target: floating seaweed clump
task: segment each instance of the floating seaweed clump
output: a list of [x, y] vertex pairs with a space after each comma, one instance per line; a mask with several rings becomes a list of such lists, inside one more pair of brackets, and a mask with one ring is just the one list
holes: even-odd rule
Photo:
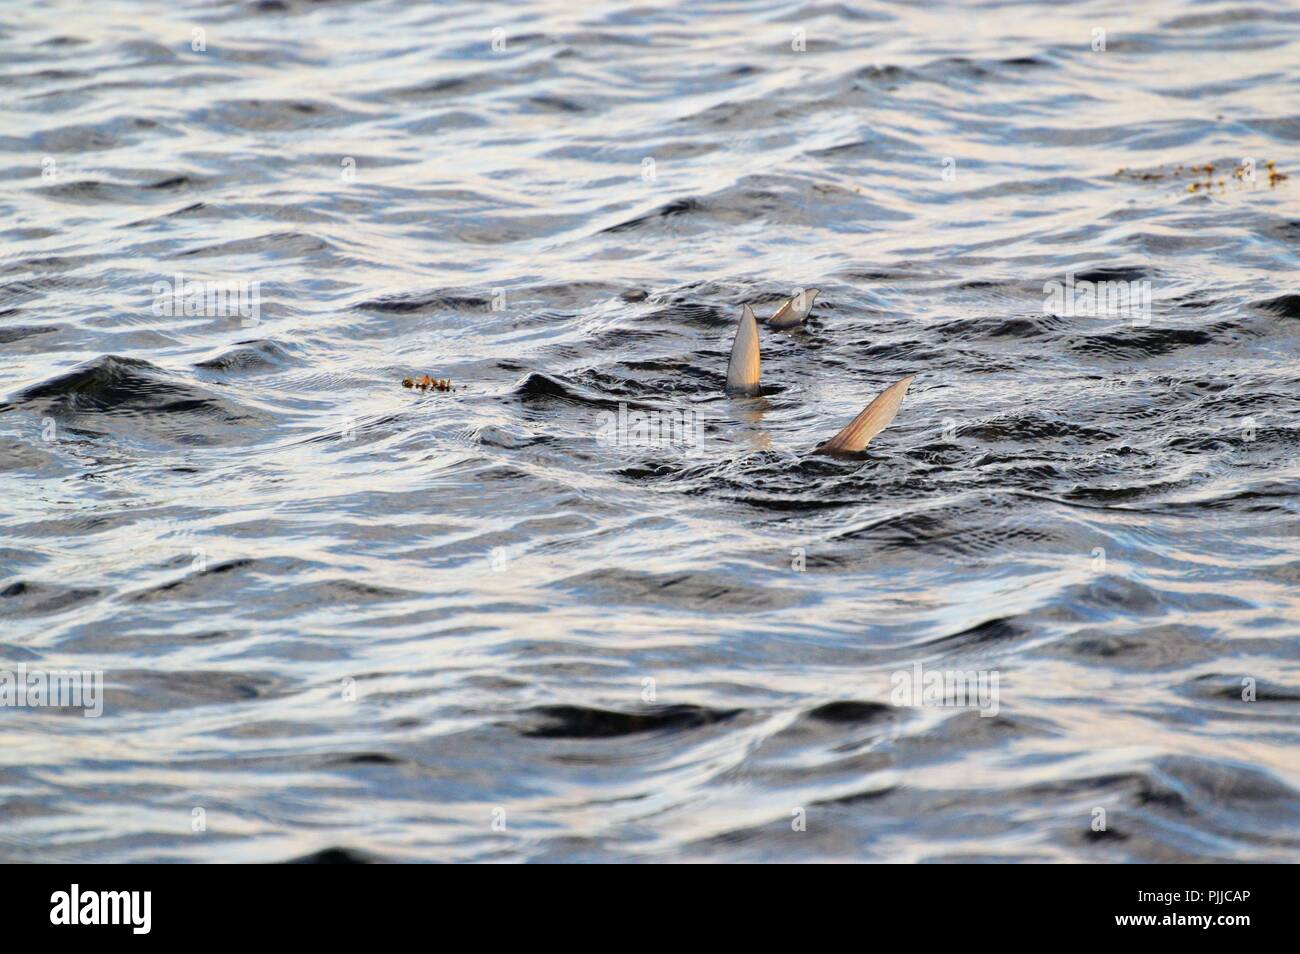
[[[1217, 185], [1221, 193], [1226, 191], [1226, 177], [1214, 178], [1215, 166], [1211, 163], [1187, 166], [1178, 165], [1173, 169], [1141, 172], [1121, 167], [1117, 170], [1116, 176], [1143, 181], [1162, 180], [1168, 178], [1196, 177], [1199, 181], [1189, 182], [1187, 189], [1188, 193], [1209, 192]], [[1233, 169], [1233, 177], [1244, 185], [1253, 186], [1256, 181], [1256, 169], [1254, 161], [1245, 161]], [[1277, 171], [1275, 160], [1268, 160], [1264, 163], [1270, 188], [1287, 179], [1288, 175]], [[1204, 175], [1203, 181], [1198, 179]]]
[[448, 392], [455, 389], [450, 379], [435, 379], [426, 374], [419, 378], [405, 378], [402, 383], [405, 388], [413, 388], [424, 391], [439, 391]]

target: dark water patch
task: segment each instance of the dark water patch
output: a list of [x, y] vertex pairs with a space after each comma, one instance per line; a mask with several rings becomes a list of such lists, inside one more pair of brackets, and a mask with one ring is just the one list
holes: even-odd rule
[[646, 733], [680, 732], [729, 721], [741, 713], [740, 709], [720, 710], [695, 705], [679, 704], [631, 712], [627, 712], [569, 705], [540, 706], [529, 710], [521, 734], [527, 737], [568, 739], [588, 739], [613, 738]]
[[965, 341], [982, 338], [987, 339], [1012, 338], [1031, 339], [1055, 336], [1066, 326], [1067, 320], [1050, 314], [1012, 317], [982, 317], [960, 318], [938, 324], [933, 327], [935, 333], [953, 341]]
[[1132, 799], [1139, 805], [1149, 807], [1159, 811], [1179, 815], [1188, 815], [1192, 812], [1187, 800], [1181, 792], [1167, 784], [1163, 779], [1142, 777], [1138, 780]]
[[114, 52], [134, 66], [153, 65], [166, 65], [174, 63], [178, 58], [177, 54], [167, 47], [152, 40], [134, 39], [117, 43]]
[[[678, 377], [669, 377], [656, 380], [645, 381], [595, 368], [584, 368], [571, 373], [572, 383], [590, 394], [597, 394], [624, 401], [630, 400], [640, 405], [640, 399], [648, 401], [661, 397], [672, 403], [693, 392], [693, 388]], [[689, 369], [680, 365], [672, 370], [675, 375], [680, 375]], [[659, 410], [673, 410], [671, 406]]]
[[[1285, 705], [1300, 704], [1300, 689], [1269, 681], [1244, 672], [1239, 675], [1220, 673], [1208, 673], [1198, 676], [1186, 686], [1187, 691], [1195, 697], [1213, 699], [1220, 699], [1245, 706], [1260, 703], [1279, 703]], [[1244, 669], [1254, 669], [1247, 665]]]
[[532, 372], [512, 388], [510, 393], [520, 402], [531, 405], [558, 402], [574, 406], [603, 408], [617, 410], [621, 402], [616, 395], [605, 395], [579, 386], [575, 383], [562, 381], [558, 377], [538, 372]]
[[116, 203], [123, 204], [139, 203], [158, 200], [159, 196], [149, 189], [136, 184], [88, 179], [57, 183], [42, 187], [38, 190], [42, 195], [55, 200], [88, 204]]
[[744, 130], [749, 131], [796, 122], [804, 118], [791, 106], [782, 106], [764, 98], [752, 98], [720, 103], [706, 108], [700, 111], [681, 118], [677, 122], [692, 128], [709, 130], [715, 133]]
[[553, 67], [545, 63], [529, 63], [522, 66], [486, 69], [457, 76], [444, 77], [415, 84], [383, 89], [360, 98], [388, 102], [395, 100], [412, 100], [439, 103], [468, 98], [502, 89], [517, 88], [529, 81], [548, 75], [553, 71]]
[[808, 718], [818, 721], [835, 724], [861, 724], [872, 723], [891, 718], [898, 713], [894, 707], [877, 703], [852, 700], [839, 700], [818, 706], [807, 714]]
[[[774, 496], [746, 492], [736, 494], [732, 499], [751, 508], [776, 513], [801, 514], [840, 509], [852, 501], [842, 498], [830, 500], [821, 499], [813, 495], [802, 496], [786, 494]], [[840, 458], [844, 463], [851, 463], [855, 460], [867, 460], [866, 455], [845, 455]]]
[[56, 326], [45, 325], [47, 326], [14, 326], [0, 327], [0, 344], [8, 344], [31, 338], [55, 333], [61, 330]]
[[872, 788], [830, 798], [816, 800], [813, 804], [818, 806], [833, 807], [843, 807], [856, 806], [874, 802], [888, 797], [900, 791], [900, 786], [889, 785], [877, 788]]
[[491, 304], [491, 299], [479, 295], [447, 292], [423, 293], [382, 297], [363, 301], [354, 306], [357, 310], [366, 310], [392, 314], [410, 314], [443, 311], [461, 312], [487, 310]]
[[1148, 280], [1158, 277], [1145, 268], [1138, 266], [1113, 266], [1098, 268], [1080, 272], [1074, 274], [1076, 284], [1080, 282], [1108, 282], [1113, 281], [1132, 282]]
[[[900, 160], [907, 156], [915, 154], [916, 147], [910, 140], [899, 136], [891, 136], [875, 130], [868, 137], [808, 151], [811, 156], [838, 164], [846, 164], [858, 161]], [[866, 193], [857, 190], [841, 189], [834, 192], [844, 197], [857, 199], [860, 203], [869, 201]], [[872, 206], [878, 212], [897, 217], [881, 207]], [[831, 194], [831, 187], [822, 186], [819, 190], [826, 194]]]
[[1288, 294], [1273, 298], [1254, 302], [1253, 306], [1268, 313], [1287, 318], [1300, 318], [1300, 294]]
[[571, 114], [579, 114], [589, 111], [587, 106], [568, 98], [557, 96], [535, 95], [529, 97], [526, 102], [529, 107], [544, 112], [555, 112]]
[[1158, 760], [1151, 784], [1140, 793], [1142, 802], [1183, 815], [1195, 813], [1214, 818], [1221, 824], [1229, 820], [1223, 816], [1235, 816], [1235, 822], [1261, 833], [1280, 828], [1291, 832], [1300, 831], [1300, 793], [1266, 770], [1254, 766], [1181, 756], [1171, 756]]
[[20, 438], [6, 437], [0, 434], [0, 474], [9, 471], [37, 471], [55, 464], [56, 459], [52, 452], [55, 448], [46, 448], [40, 445], [38, 429], [32, 428], [33, 432], [30, 441]]
[[1072, 351], [1109, 359], [1136, 360], [1170, 354], [1185, 349], [1207, 345], [1221, 338], [1233, 326], [1218, 324], [1204, 329], [1188, 328], [1127, 328], [1122, 331], [1073, 336], [1068, 345]]
[[[736, 290], [731, 284], [711, 281], [679, 283], [652, 293], [651, 298], [652, 303], [687, 306], [699, 306], [703, 302], [722, 297], [734, 297]], [[737, 306], [737, 317], [739, 312]]]
[[358, 753], [330, 755], [324, 762], [326, 767], [341, 767], [377, 765], [382, 766], [396, 766], [405, 764], [405, 760], [380, 752], [364, 752]]
[[1178, 308], [1195, 311], [1200, 311], [1221, 306], [1223, 302], [1207, 291], [1196, 290], [1183, 295], [1175, 296], [1167, 299], [1168, 303]]
[[624, 467], [615, 471], [618, 475], [632, 481], [640, 481], [666, 479], [674, 480], [681, 477], [681, 468], [676, 465], [664, 463], [658, 464], [649, 464]]
[[618, 284], [598, 281], [576, 280], [562, 283], [551, 282], [527, 286], [511, 290], [510, 294], [517, 304], [520, 299], [543, 302], [547, 309], [559, 310], [582, 309], [605, 300], [614, 298], [623, 288]]
[[1287, 22], [1288, 14], [1280, 10], [1276, 11], [1255, 7], [1233, 6], [1221, 10], [1198, 13], [1180, 14], [1169, 19], [1160, 25], [1167, 30], [1200, 30], [1208, 27], [1231, 26], [1260, 22]]
[[[173, 211], [164, 214], [162, 218], [178, 218], [190, 216], [198, 216], [199, 213], [210, 212], [211, 208], [207, 202], [199, 201], [187, 205]], [[155, 220], [140, 220], [142, 221], [130, 223], [131, 226], [136, 227], [147, 225]]]
[[[378, 864], [378, 859], [367, 853], [348, 847], [325, 847], [319, 851], [314, 851], [310, 854], [288, 860], [284, 864]], [[273, 4], [273, 9], [283, 9], [283, 4]], [[263, 0], [264, 5], [271, 0]]]
[[1300, 244], [1300, 219], [1276, 221], [1276, 220], [1259, 224], [1259, 230], [1261, 234], [1275, 238], [1287, 244]]
[[1089, 582], [1071, 585], [1056, 598], [1063, 608], [1057, 612], [1070, 619], [1078, 620], [1103, 619], [1120, 615], [1132, 622], [1137, 618], [1157, 616], [1166, 610], [1159, 591], [1141, 582], [1110, 574]]
[[1066, 440], [1086, 444], [1109, 442], [1118, 439], [1118, 434], [1051, 417], [1039, 411], [1026, 411], [1000, 416], [992, 420], [963, 424], [960, 429], [961, 436], [990, 442], [1047, 443], [1054, 445]]
[[142, 359], [108, 354], [79, 366], [71, 371], [25, 389], [0, 406], [0, 413], [19, 410], [39, 416], [50, 416], [82, 432], [92, 433], [129, 428], [144, 437], [200, 447], [249, 441], [252, 428], [267, 426], [268, 416], [180, 378]]
[[518, 450], [550, 442], [546, 438], [534, 436], [526, 433], [514, 432], [492, 425], [485, 425], [472, 431], [469, 438], [484, 446], [510, 450]]
[[329, 257], [321, 253], [336, 253], [336, 247], [334, 243], [317, 235], [296, 231], [272, 232], [253, 237], [236, 239], [192, 247], [176, 252], [171, 258], [178, 259], [263, 255], [274, 257], [308, 258], [318, 256]]
[[906, 78], [916, 76], [914, 72], [894, 64], [874, 65], [862, 67], [855, 71], [853, 75], [855, 79], [870, 82], [877, 82], [895, 84]]
[[[738, 319], [739, 312], [732, 314], [729, 309], [698, 303], [674, 303], [666, 307], [657, 308], [643, 317], [643, 321], [650, 322], [667, 321], [692, 326], [717, 327], [734, 327]], [[653, 300], [661, 300], [659, 295]]]
[[166, 213], [166, 218], [177, 218], [187, 216], [196, 215], [199, 213], [209, 213], [213, 211], [213, 207], [206, 202], [200, 201], [185, 206], [172, 212]]
[[270, 339], [258, 339], [238, 343], [233, 347], [216, 356], [195, 363], [194, 367], [202, 370], [234, 374], [246, 374], [281, 370], [302, 364], [288, 348]]
[[696, 199], [685, 198], [674, 200], [649, 213], [603, 229], [603, 233], [614, 234], [637, 230], [659, 223], [666, 219], [703, 212], [705, 208], [703, 201]]
[[1111, 669], [1130, 669], [1142, 671], [1153, 671], [1165, 667], [1182, 667], [1200, 660], [1214, 659], [1223, 649], [1207, 627], [1195, 628], [1174, 624], [1160, 624], [1143, 627], [1135, 627], [1123, 633], [1103, 629], [1085, 628], [1074, 633], [1069, 639], [1055, 643], [1047, 650], [1050, 654], [1068, 656]]
[[292, 609], [296, 603], [302, 605], [359, 606], [394, 602], [414, 596], [414, 592], [392, 587], [345, 578], [318, 581], [297, 587], [285, 609]]
[[194, 177], [186, 175], [173, 175], [142, 186], [149, 190], [159, 190], [174, 191], [187, 188], [193, 188], [196, 184]]
[[968, 646], [992, 645], [1011, 642], [1023, 638], [1028, 632], [1024, 626], [1009, 618], [995, 618], [946, 636], [926, 641], [920, 645], [931, 646], [943, 646], [946, 650]]
[[952, 276], [942, 271], [937, 262], [911, 262], [904, 261], [895, 263], [888, 267], [868, 266], [854, 266], [837, 274], [846, 282], [859, 282], [877, 284], [887, 284], [917, 282], [936, 282]]
[[[923, 734], [899, 737], [893, 742], [898, 750], [898, 757], [907, 761], [921, 761], [940, 760], [957, 753], [965, 753], [971, 750], [1001, 747], [1016, 739], [1022, 740], [1046, 733], [1046, 728], [1000, 714], [989, 714], [993, 710], [978, 710], [973, 701], [970, 708], [955, 707], [947, 710], [952, 713], [936, 726]], [[991, 682], [985, 682], [986, 687], [991, 691]]]
[[64, 612], [98, 599], [102, 594], [99, 589], [35, 581], [17, 580], [0, 589], [0, 618], [23, 618], [47, 616]]
[[193, 573], [165, 583], [131, 593], [128, 598], [134, 602], [152, 602], [164, 600], [190, 600], [228, 593], [238, 589], [247, 576], [241, 572], [255, 566], [259, 562], [251, 558], [238, 558], [220, 562]]
[[104, 709], [106, 714], [117, 712], [158, 712], [230, 704], [248, 704], [280, 697], [288, 691], [289, 683], [285, 679], [261, 673], [232, 671], [187, 669], [183, 671], [150, 670], [115, 670], [104, 684]]
[[760, 612], [794, 605], [802, 599], [798, 593], [773, 587], [765, 587], [716, 572], [656, 573], [610, 567], [570, 576], [554, 584], [586, 598], [613, 604], [655, 606], [693, 611]]
[[1047, 68], [1053, 67], [1055, 64], [1046, 58], [1030, 55], [1023, 55], [1004, 59], [1000, 61], [1002, 64], [1016, 67]]
[[241, 130], [252, 132], [271, 131], [290, 131], [347, 125], [363, 119], [363, 114], [318, 100], [271, 100], [245, 99], [224, 101], [195, 111], [193, 121], [209, 128]]

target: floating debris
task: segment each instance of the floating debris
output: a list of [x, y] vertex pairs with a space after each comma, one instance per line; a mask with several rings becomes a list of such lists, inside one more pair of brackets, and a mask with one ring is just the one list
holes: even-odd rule
[[[1204, 177], [1202, 181], [1191, 181], [1187, 187], [1187, 193], [1211, 192], [1217, 184], [1220, 192], [1226, 192], [1226, 177], [1213, 178], [1216, 168], [1213, 162], [1185, 167], [1180, 164], [1171, 170], [1162, 170], [1141, 172], [1122, 167], [1116, 171], [1115, 176], [1142, 181], [1162, 180], [1168, 178], [1182, 178], [1185, 174], [1197, 177]], [[1256, 164], [1251, 160], [1236, 166], [1233, 170], [1233, 178], [1248, 187], [1253, 187], [1256, 181]], [[1273, 187], [1290, 177], [1278, 171], [1274, 160], [1267, 160], [1264, 164], [1267, 174], [1268, 186]]]
[[430, 390], [448, 392], [455, 389], [450, 379], [435, 379], [426, 374], [419, 379], [407, 377], [401, 382], [405, 388], [413, 388], [424, 391]]

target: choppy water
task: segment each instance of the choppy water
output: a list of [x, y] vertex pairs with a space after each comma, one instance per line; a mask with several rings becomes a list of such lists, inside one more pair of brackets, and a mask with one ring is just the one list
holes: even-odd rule
[[[0, 709], [0, 856], [2, 860], [287, 860], [330, 849], [387, 860], [1294, 860], [1300, 847], [1300, 513], [1299, 286], [1300, 17], [1293, 3], [699, 3], [290, 3], [8, 4], [0, 16], [0, 396], [0, 656], [8, 668], [102, 670], [103, 717], [33, 707]], [[735, 401], [720, 393], [737, 313], [808, 285], [823, 289], [806, 330], [763, 334], [764, 397]], [[997, 674], [997, 710], [892, 705], [896, 674], [917, 665]], [[1044, 284], [1087, 279], [1150, 283], [1150, 320], [1045, 313]], [[156, 284], [184, 279], [260, 282], [259, 316], [154, 314]], [[807, 456], [889, 382], [918, 374], [896, 422], [856, 461]], [[598, 440], [601, 420], [619, 407], [699, 414], [701, 445], [618, 446]], [[458, 391], [419, 394], [401, 379], [450, 376]], [[1257, 162], [1254, 182], [1232, 175], [1245, 157]]]

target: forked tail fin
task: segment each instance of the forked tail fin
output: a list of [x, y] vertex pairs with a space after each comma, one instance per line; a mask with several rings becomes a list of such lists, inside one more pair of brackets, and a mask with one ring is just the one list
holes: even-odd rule
[[914, 375], [910, 375], [888, 388], [879, 395], [842, 430], [835, 436], [818, 447], [814, 453], [831, 454], [855, 453], [864, 450], [871, 439], [891, 423], [897, 413]]
[[759, 395], [760, 365], [760, 353], [757, 323], [751, 308], [745, 304], [738, 326], [730, 357], [727, 374], [726, 389], [728, 393], [744, 395]]
[[819, 293], [819, 289], [812, 288], [803, 290], [798, 294], [784, 302], [767, 321], [767, 325], [772, 328], [779, 329], [797, 326], [806, 320], [812, 309], [813, 304]]

